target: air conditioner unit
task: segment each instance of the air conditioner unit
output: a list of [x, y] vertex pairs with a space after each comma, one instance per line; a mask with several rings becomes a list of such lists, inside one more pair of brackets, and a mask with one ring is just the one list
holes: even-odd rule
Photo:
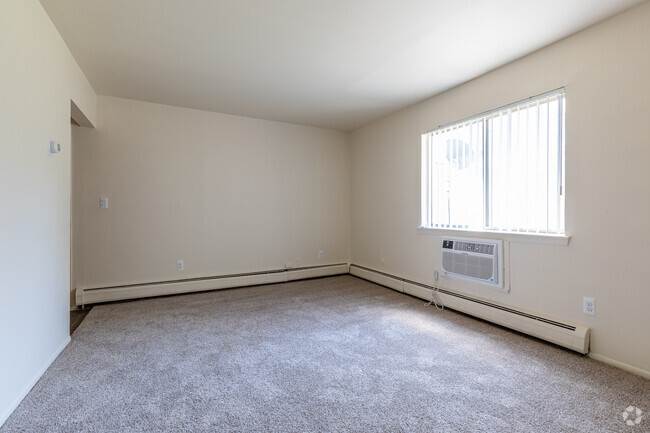
[[442, 237], [442, 270], [445, 276], [454, 277], [498, 288], [503, 288], [503, 240], [451, 237]]

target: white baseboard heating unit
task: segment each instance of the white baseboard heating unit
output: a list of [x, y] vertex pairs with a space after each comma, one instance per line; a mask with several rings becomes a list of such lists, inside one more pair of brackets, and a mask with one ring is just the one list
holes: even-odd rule
[[[556, 344], [583, 354], [588, 353], [589, 349], [590, 328], [580, 325], [526, 311], [445, 289], [440, 289], [437, 293], [444, 306]], [[350, 268], [350, 274], [387, 287], [402, 292], [427, 300], [431, 300], [433, 287], [420, 283], [358, 265], [352, 264]]]
[[76, 288], [75, 301], [77, 306], [88, 305], [97, 303], [194, 292], [240, 287], [285, 282], [318, 277], [347, 274], [349, 269], [348, 263], [274, 270], [242, 274], [207, 277], [161, 282], [106, 287], [84, 288]]

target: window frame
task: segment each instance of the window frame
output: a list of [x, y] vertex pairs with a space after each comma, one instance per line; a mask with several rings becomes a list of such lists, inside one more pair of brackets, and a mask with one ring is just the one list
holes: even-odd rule
[[[418, 231], [424, 233], [476, 236], [536, 243], [546, 243], [558, 245], [568, 245], [571, 236], [566, 233], [566, 188], [565, 184], [566, 136], [565, 130], [566, 118], [566, 89], [562, 87], [505, 105], [449, 123], [421, 133], [420, 160], [420, 206]], [[559, 94], [562, 101], [559, 105], [558, 122], [558, 160], [556, 164], [558, 188], [558, 206], [557, 219], [562, 221], [557, 233], [540, 231], [524, 230], [513, 230], [489, 228], [487, 224], [489, 219], [489, 205], [484, 202], [491, 199], [490, 180], [489, 172], [494, 169], [490, 156], [486, 151], [482, 163], [483, 167], [482, 184], [484, 195], [482, 230], [476, 227], [463, 228], [425, 226], [425, 207], [432, 208], [430, 200], [431, 179], [425, 183], [425, 163], [430, 164], [431, 155], [425, 151], [424, 138], [438, 131], [473, 122], [481, 121], [484, 129], [483, 146], [487, 150], [488, 134], [488, 120], [505, 112], [509, 113], [515, 107], [529, 106], [533, 102], [550, 98]], [[430, 176], [430, 169], [426, 169], [426, 173]], [[450, 221], [450, 225], [455, 224]]]

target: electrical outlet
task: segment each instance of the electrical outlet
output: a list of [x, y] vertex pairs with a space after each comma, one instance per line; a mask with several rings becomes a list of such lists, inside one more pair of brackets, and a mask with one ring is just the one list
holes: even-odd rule
[[177, 265], [177, 270], [180, 271], [184, 270], [184, 261], [182, 260], [178, 260]]
[[319, 260], [323, 259], [323, 250], [320, 250], [318, 253], [318, 258]]
[[590, 315], [595, 316], [596, 309], [595, 300], [594, 298], [584, 297], [583, 298], [583, 313], [586, 314]]
[[100, 197], [100, 208], [105, 209], [109, 207], [109, 204], [108, 197]]

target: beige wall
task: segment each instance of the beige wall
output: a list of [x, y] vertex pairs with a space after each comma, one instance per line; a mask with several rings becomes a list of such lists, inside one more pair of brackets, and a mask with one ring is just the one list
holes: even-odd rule
[[[0, 426], [29, 390], [69, 339], [70, 196], [70, 121], [72, 100], [92, 123], [95, 117], [95, 93], [72, 57], [66, 46], [37, 0], [2, 0], [0, 6], [0, 293]], [[50, 158], [46, 152], [46, 141], [50, 137], [62, 144], [62, 152]]]
[[[97, 129], [74, 128], [74, 279], [73, 287], [97, 287], [259, 271], [283, 268], [287, 262], [300, 266], [347, 262], [349, 258], [349, 148], [344, 133], [327, 130], [102, 96], [98, 100]], [[109, 197], [109, 209], [99, 209], [99, 196]], [[185, 271], [176, 271], [177, 260], [183, 259]], [[323, 260], [318, 259], [318, 250], [324, 251]]]
[[[349, 137], [337, 132], [105, 97], [100, 97], [96, 122], [95, 94], [37, 0], [3, 0], [0, 4], [0, 148], [0, 350], [0, 425], [68, 341], [68, 310], [70, 226], [70, 102], [71, 98], [98, 130], [74, 129], [75, 285], [100, 286], [282, 268], [287, 261], [299, 266], [347, 261], [350, 238], [352, 262], [431, 284], [434, 267], [439, 267], [439, 233], [419, 233], [419, 134], [433, 127], [564, 85], [567, 91], [567, 230], [573, 238], [567, 247], [521, 242], [511, 243], [511, 294], [464, 285], [462, 291], [593, 327], [592, 351], [597, 355], [650, 373], [650, 315], [646, 312], [650, 297], [645, 271], [650, 234], [647, 228], [650, 150], [646, 125], [650, 112], [650, 8], [648, 2], [635, 9], [448, 92], [358, 130]], [[584, 316], [580, 310], [584, 295], [597, 299], [597, 316]], [[49, 136], [63, 143], [63, 151], [52, 158], [45, 153], [45, 141]], [[99, 195], [110, 197], [110, 209], [99, 210]], [[185, 260], [185, 271], [175, 271], [177, 259]], [[316, 258], [321, 248], [325, 259]]]
[[[351, 262], [429, 284], [433, 283], [433, 269], [440, 266], [440, 232], [419, 232], [420, 134], [435, 127], [509, 103], [564, 86], [567, 97], [566, 132], [566, 229], [572, 238], [568, 246], [557, 246], [520, 241], [511, 243], [511, 293], [446, 282], [448, 287], [539, 313], [584, 324], [593, 328], [591, 347], [595, 357], [606, 358], [650, 373], [650, 285], [647, 275], [650, 239], [647, 220], [650, 213], [650, 143], [648, 139], [650, 109], [650, 2], [461, 86], [362, 128], [352, 134], [351, 177], [352, 221]], [[598, 313], [593, 317], [582, 314], [582, 296], [595, 297]]]

